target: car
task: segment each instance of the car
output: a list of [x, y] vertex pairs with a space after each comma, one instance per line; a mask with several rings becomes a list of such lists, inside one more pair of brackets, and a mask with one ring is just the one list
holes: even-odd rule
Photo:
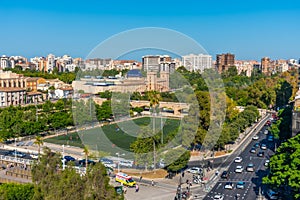
[[274, 140], [274, 136], [273, 135], [269, 135], [267, 138], [267, 139], [269, 142], [273, 142]]
[[[85, 166], [86, 162], [86, 159], [81, 159], [83, 160], [79, 160], [79, 165]], [[95, 162], [91, 160], [88, 159], [87, 162], [88, 165], [91, 165], [89, 164], [94, 165], [95, 163]]]
[[227, 182], [224, 187], [224, 189], [230, 189], [230, 190], [234, 189], [234, 184], [231, 182]]
[[213, 199], [216, 200], [223, 200], [224, 199], [224, 195], [220, 194], [216, 195], [215, 195]]
[[254, 144], [253, 147], [258, 148], [260, 145], [260, 143], [258, 142]]
[[19, 157], [23, 158], [27, 155], [23, 153], [15, 150], [13, 150], [8, 152], [4, 155], [11, 156], [13, 156], [16, 157], [14, 156]]
[[265, 130], [264, 133], [266, 135], [268, 135], [268, 130]]
[[120, 160], [119, 163], [120, 166], [128, 167], [132, 168], [130, 167], [133, 167], [133, 161], [125, 160]]
[[198, 167], [193, 167], [189, 169], [186, 171], [193, 174], [200, 174], [202, 171], [202, 169]]
[[107, 158], [100, 158], [99, 162], [101, 162], [105, 167], [116, 168], [117, 167], [115, 163], [111, 160]]
[[38, 154], [34, 153], [31, 153], [30, 156], [32, 159], [38, 159]]
[[226, 179], [230, 178], [229, 177], [229, 173], [227, 171], [223, 171], [222, 175], [221, 173], [221, 178]]
[[254, 140], [258, 140], [260, 138], [258, 137], [260, 136], [256, 135], [251, 138]]
[[242, 173], [243, 171], [243, 166], [239, 165], [237, 166], [236, 167], [235, 172], [238, 173]]
[[246, 171], [250, 172], [254, 172], [254, 165], [255, 164], [251, 163], [247, 165], [246, 170]]
[[64, 162], [70, 162], [70, 161], [74, 162], [75, 160], [75, 158], [71, 156], [64, 156], [64, 158], [62, 158], [66, 161]]
[[252, 153], [256, 153], [256, 148], [254, 147], [252, 147], [250, 151]]
[[240, 157], [236, 157], [234, 161], [236, 163], [241, 163], [242, 162], [242, 158]]
[[269, 189], [267, 192], [267, 197], [268, 195], [269, 199], [273, 200], [277, 200], [279, 197], [279, 196], [278, 192], [272, 191], [274, 190]]
[[266, 160], [264, 164], [264, 166], [268, 167], [267, 166], [269, 165], [270, 161], [271, 160]]
[[261, 145], [261, 149], [264, 150], [266, 150], [267, 149], [267, 145], [263, 143]]
[[239, 189], [244, 189], [245, 187], [245, 182], [241, 181], [239, 181], [238, 183], [237, 181], [236, 188]]
[[259, 157], [264, 157], [264, 153], [265, 152], [261, 151], [256, 155]]

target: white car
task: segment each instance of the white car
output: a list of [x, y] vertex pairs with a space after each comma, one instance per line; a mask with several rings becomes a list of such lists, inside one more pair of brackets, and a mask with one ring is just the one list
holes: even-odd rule
[[224, 195], [220, 194], [214, 196], [214, 200], [223, 200], [224, 199]]
[[264, 164], [264, 166], [268, 167], [267, 166], [269, 165], [270, 161], [271, 160], [266, 160]]
[[260, 138], [258, 137], [260, 136], [256, 135], [251, 138], [254, 140], [258, 140]]
[[241, 163], [242, 162], [242, 158], [240, 157], [236, 157], [234, 161], [236, 163]]
[[193, 174], [198, 174], [202, 172], [202, 169], [198, 167], [193, 167], [189, 169], [186, 171]]
[[133, 167], [133, 161], [125, 160], [121, 160], [119, 163], [120, 166], [129, 167]]
[[237, 166], [236, 167], [235, 172], [238, 173], [242, 173], [243, 171], [243, 166], [239, 166], [241, 165]]
[[266, 136], [268, 134], [268, 130], [265, 130], [264, 133]]
[[227, 182], [224, 187], [224, 189], [230, 189], [230, 190], [234, 189], [234, 184], [231, 182]]
[[30, 157], [34, 159], [38, 159], [38, 154], [34, 153], [32, 153], [31, 152]]

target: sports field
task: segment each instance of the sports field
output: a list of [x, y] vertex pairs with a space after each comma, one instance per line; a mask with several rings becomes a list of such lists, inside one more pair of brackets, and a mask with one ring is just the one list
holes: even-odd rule
[[[100, 127], [92, 129], [82, 131], [75, 133], [70, 133], [67, 135], [63, 135], [51, 138], [45, 139], [45, 142], [53, 143], [58, 144], [62, 144], [79, 147], [86, 145], [92, 150], [108, 152], [111, 156], [118, 152], [130, 152], [130, 144], [135, 141], [136, 137], [141, 131], [141, 127], [145, 126], [149, 126], [152, 131], [153, 127], [153, 118], [147, 117], [143, 117], [145, 118], [140, 118], [107, 125]], [[164, 137], [166, 137], [171, 131], [175, 131], [180, 125], [180, 120], [176, 119], [159, 118], [155, 118], [154, 122], [155, 126], [155, 130], [161, 130], [161, 126], [163, 129]]]

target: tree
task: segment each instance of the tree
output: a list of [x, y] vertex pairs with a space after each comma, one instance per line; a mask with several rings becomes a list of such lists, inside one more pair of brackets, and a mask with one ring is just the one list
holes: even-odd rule
[[299, 172], [300, 162], [300, 135], [298, 135], [283, 143], [277, 150], [275, 155], [271, 157], [269, 165], [270, 171], [269, 175], [263, 178], [263, 183], [271, 185], [273, 187], [277, 188], [282, 191], [284, 195], [287, 195], [284, 199], [292, 199], [288, 195], [292, 195], [296, 199], [300, 199], [300, 176]]
[[113, 187], [109, 185], [109, 177], [107, 176], [105, 167], [101, 163], [97, 163], [96, 165], [92, 166], [87, 169], [85, 174], [80, 175], [72, 165], [68, 165], [66, 169], [62, 171], [61, 160], [61, 155], [51, 152], [49, 148], [45, 148], [43, 154], [40, 159], [40, 161], [36, 162], [32, 165], [32, 174], [35, 191], [33, 199], [38, 200], [46, 199], [50, 200], [54, 200], [58, 199], [67, 200], [71, 199], [78, 200], [89, 200], [93, 199], [114, 200], [120, 200], [124, 199], [123, 195], [117, 195]]
[[90, 152], [89, 153], [89, 148], [86, 146], [84, 146], [83, 152], [85, 156], [85, 164], [86, 170], [88, 167], [88, 159]]
[[34, 144], [38, 145], [38, 154], [40, 158], [40, 148], [44, 143], [43, 142], [43, 138], [40, 136], [36, 136], [35, 139]]
[[176, 149], [171, 149], [165, 153], [164, 157], [164, 161], [169, 164], [166, 168], [167, 168], [168, 171], [176, 172], [182, 169], [187, 166], [188, 163], [190, 158], [190, 151], [188, 151], [183, 148], [174, 148]]
[[32, 199], [34, 195], [34, 185], [32, 184], [25, 184], [9, 183], [5, 183], [0, 185], [0, 199], [11, 200], [32, 200]]
[[[160, 98], [160, 93], [156, 91], [149, 91], [148, 93], [148, 97], [150, 102], [150, 106], [152, 109], [152, 114], [156, 113], [156, 106], [160, 105], [159, 104], [160, 99], [161, 97]], [[154, 167], [154, 171], [156, 168], [156, 150], [155, 146], [156, 147], [155, 141], [153, 138], [153, 151]], [[153, 131], [155, 134], [155, 117], [153, 117]]]

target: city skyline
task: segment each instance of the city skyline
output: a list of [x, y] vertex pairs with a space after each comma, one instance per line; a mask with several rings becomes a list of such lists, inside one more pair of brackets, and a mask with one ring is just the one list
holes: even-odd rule
[[6, 28], [0, 33], [2, 40], [0, 47], [0, 53], [8, 55], [22, 55], [26, 57], [32, 57], [52, 53], [56, 55], [62, 55], [67, 54], [72, 56], [85, 58], [91, 50], [101, 42], [113, 35], [126, 30], [143, 27], [161, 27], [175, 30], [183, 33], [194, 39], [205, 48], [210, 55], [230, 52], [236, 55], [238, 60], [258, 60], [263, 57], [267, 56], [273, 59], [290, 58], [300, 58], [297, 48], [299, 41], [297, 37], [300, 33], [300, 29], [297, 25], [297, 20], [300, 16], [300, 5], [297, 1], [275, 2], [261, 2], [256, 0], [249, 3], [234, 1], [224, 2], [220, 1], [208, 2], [197, 2], [187, 1], [178, 3], [173, 1], [142, 3], [138, 1], [122, 2], [116, 1], [112, 3], [91, 1], [84, 3], [78, 1], [66, 2], [50, 1], [42, 2], [33, 0], [24, 2], [17, 0], [13, 1], [3, 1], [0, 10], [0, 15]]

